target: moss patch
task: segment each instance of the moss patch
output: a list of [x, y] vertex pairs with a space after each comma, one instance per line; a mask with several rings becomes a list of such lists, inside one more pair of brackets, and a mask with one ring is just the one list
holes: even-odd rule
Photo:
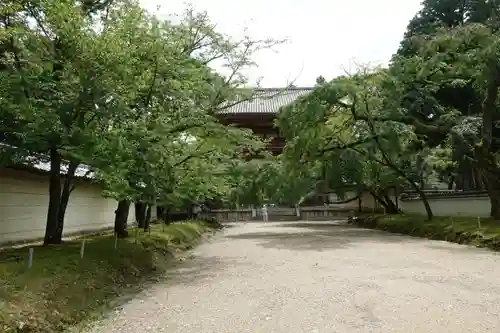
[[165, 227], [155, 225], [152, 229], [151, 234], [132, 229], [129, 238], [118, 240], [116, 250], [114, 235], [101, 235], [85, 239], [84, 258], [80, 256], [82, 239], [68, 242], [61, 245], [44, 247], [40, 246], [34, 247], [34, 256], [32, 268], [27, 268], [28, 248], [11, 249], [0, 251], [0, 332], [60, 332], [67, 328], [89, 319], [110, 307], [124, 294], [140, 290], [140, 286], [149, 279], [161, 276], [174, 261], [174, 253], [190, 248], [210, 229], [205, 222], [176, 223]]
[[470, 244], [479, 247], [489, 248], [496, 251], [500, 250], [500, 223], [487, 219], [481, 219], [479, 224], [477, 218], [465, 217], [434, 217], [432, 221], [426, 221], [426, 217], [419, 215], [373, 215], [362, 217], [352, 223], [364, 227], [378, 229], [389, 232], [405, 234], [413, 236], [438, 240], [443, 240], [463, 244]]

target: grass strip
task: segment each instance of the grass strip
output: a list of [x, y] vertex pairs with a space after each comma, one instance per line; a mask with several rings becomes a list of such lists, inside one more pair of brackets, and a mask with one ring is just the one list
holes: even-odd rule
[[477, 247], [488, 248], [496, 251], [500, 251], [500, 223], [487, 218], [461, 217], [434, 217], [431, 221], [427, 221], [424, 215], [375, 215], [363, 216], [352, 222], [359, 226], [368, 228], [377, 229], [389, 232], [403, 234], [436, 240], [442, 240], [462, 244], [469, 244]]
[[[97, 316], [105, 310], [115, 305], [116, 300], [127, 293], [140, 290], [142, 284], [154, 277], [160, 277], [174, 261], [175, 253], [188, 249], [195, 245], [202, 235], [211, 229], [207, 223], [194, 221], [165, 225], [153, 225], [151, 233], [140, 230], [129, 229], [130, 237], [125, 239], [118, 239], [115, 249], [115, 239], [113, 234], [108, 234], [72, 240], [60, 245], [48, 246], [29, 246], [34, 248], [32, 267], [28, 269], [28, 247], [0, 250], [0, 332], [60, 332], [70, 327]], [[81, 259], [82, 240], [85, 240], [84, 255]]]

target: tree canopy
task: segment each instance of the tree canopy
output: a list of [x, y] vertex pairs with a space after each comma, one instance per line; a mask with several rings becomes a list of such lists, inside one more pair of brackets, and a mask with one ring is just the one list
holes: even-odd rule
[[[133, 0], [66, 1], [50, 0], [36, 2], [10, 0], [0, 6], [0, 137], [2, 144], [2, 164], [6, 165], [25, 160], [25, 156], [36, 157], [50, 163], [50, 200], [48, 210], [45, 243], [61, 242], [65, 212], [74, 184], [75, 171], [82, 165], [89, 166], [94, 180], [104, 186], [104, 194], [119, 201], [116, 213], [115, 230], [125, 237], [129, 204], [133, 202], [144, 206], [137, 221], [147, 229], [148, 220], [146, 211], [154, 205], [170, 208], [182, 208], [197, 202], [230, 195], [231, 171], [237, 161], [244, 163], [246, 156], [262, 149], [263, 142], [247, 130], [222, 125], [215, 116], [218, 112], [251, 96], [243, 71], [254, 65], [253, 56], [259, 50], [272, 47], [281, 42], [272, 39], [253, 40], [249, 37], [235, 40], [217, 31], [206, 13], [199, 13], [188, 6], [180, 22], [163, 21], [145, 11]], [[228, 70], [226, 75], [219, 74], [212, 65], [216, 61]]]
[[429, 0], [423, 2], [423, 8], [410, 23], [400, 48], [387, 68], [360, 68], [355, 72], [328, 82], [320, 77], [313, 92], [281, 111], [277, 124], [288, 141], [283, 155], [289, 162], [304, 163], [322, 170], [322, 178], [329, 188], [340, 194], [348, 190], [369, 190], [382, 205], [391, 210], [395, 209], [388, 195], [390, 189], [409, 189], [419, 192], [430, 220], [433, 214], [423, 191], [427, 181], [442, 181], [463, 190], [482, 189], [487, 190], [491, 203], [491, 217], [500, 220], [500, 169], [498, 151], [499, 126], [498, 97], [500, 71], [499, 36], [495, 18], [498, 12], [498, 4], [487, 1], [443, 1]]

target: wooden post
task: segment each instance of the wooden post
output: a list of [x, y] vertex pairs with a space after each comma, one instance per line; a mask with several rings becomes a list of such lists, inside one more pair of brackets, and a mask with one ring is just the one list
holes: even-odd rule
[[80, 255], [82, 259], [84, 257], [85, 245], [85, 239], [83, 239], [81, 244]]

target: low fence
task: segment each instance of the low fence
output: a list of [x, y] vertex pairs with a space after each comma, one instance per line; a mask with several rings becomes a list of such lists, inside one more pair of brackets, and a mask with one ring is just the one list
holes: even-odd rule
[[[318, 206], [319, 207], [299, 207], [299, 216], [294, 208], [273, 208], [268, 210], [269, 221], [304, 220], [331, 220], [355, 215], [356, 211], [351, 208], [342, 208]], [[203, 213], [204, 216], [209, 217], [213, 217], [222, 222], [253, 221], [263, 220], [260, 210], [256, 210], [252, 213], [252, 209], [240, 209], [236, 210], [222, 209], [217, 210], [212, 210], [211, 212]], [[369, 212], [384, 212], [379, 208], [375, 209], [369, 209]]]
[[[428, 200], [435, 216], [456, 216], [489, 217], [491, 205], [488, 196], [484, 193], [478, 193], [456, 192], [454, 193], [428, 193]], [[298, 216], [294, 208], [278, 207], [270, 207], [268, 210], [269, 220], [273, 221], [296, 220], [331, 220], [343, 217], [352, 216], [358, 214], [358, 207], [333, 207], [318, 206], [314, 207], [299, 207], [300, 216]], [[222, 209], [206, 213], [207, 216], [214, 217], [223, 222], [242, 221], [249, 221], [262, 220], [261, 212], [259, 208], [252, 212], [252, 209], [244, 209], [234, 210]], [[421, 199], [413, 195], [401, 196], [398, 201], [399, 208], [405, 213], [426, 215], [425, 209]], [[380, 207], [374, 208], [362, 207], [362, 213], [382, 213], [385, 211]]]
[[213, 211], [201, 213], [203, 217], [216, 218], [218, 221], [223, 222], [246, 221], [252, 220], [252, 209], [238, 209], [234, 210], [224, 209], [218, 209]]

